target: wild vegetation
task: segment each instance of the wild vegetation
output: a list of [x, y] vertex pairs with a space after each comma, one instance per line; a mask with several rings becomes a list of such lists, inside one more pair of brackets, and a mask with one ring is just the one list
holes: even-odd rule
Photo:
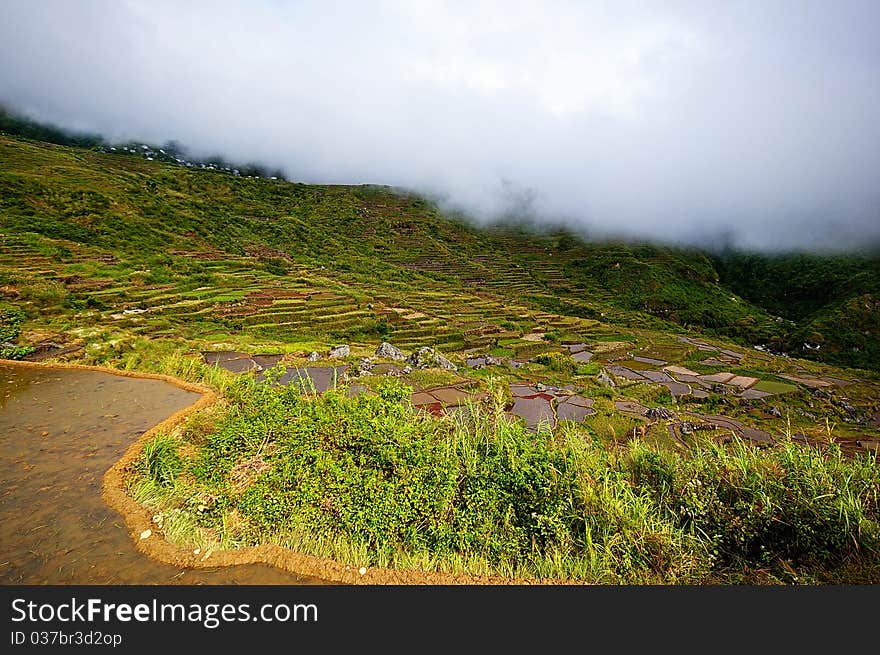
[[771, 256], [730, 252], [712, 258], [721, 282], [746, 299], [791, 322], [779, 345], [783, 350], [815, 357], [824, 361], [846, 366], [865, 366], [866, 361], [874, 369], [880, 359], [880, 259], [875, 252], [824, 256], [810, 253], [780, 254]]
[[880, 472], [875, 457], [846, 458], [834, 443], [822, 451], [784, 440], [771, 450], [759, 450], [740, 441], [724, 446], [710, 440], [697, 442], [687, 455], [641, 442], [615, 443], [592, 429], [534, 433], [504, 419], [500, 405], [475, 407], [467, 418], [434, 419], [416, 413], [406, 401], [410, 392], [396, 380], [386, 380], [375, 397], [348, 398], [342, 390], [317, 396], [243, 377], [227, 388], [228, 407], [223, 412], [197, 417], [180, 436], [158, 435], [143, 452], [132, 492], [156, 510], [160, 524], [171, 519], [183, 536], [180, 542], [205, 549], [271, 542], [365, 566], [415, 566], [442, 571], [609, 582], [690, 583], [749, 580], [804, 582], [838, 579], [880, 580]]

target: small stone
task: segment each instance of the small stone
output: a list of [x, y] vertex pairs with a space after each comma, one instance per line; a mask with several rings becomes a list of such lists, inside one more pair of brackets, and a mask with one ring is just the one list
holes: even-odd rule
[[140, 539], [143, 540], [148, 538], [152, 535], [152, 531], [150, 529], [146, 529], [140, 533]]
[[674, 413], [666, 408], [660, 407], [650, 408], [645, 412], [645, 417], [656, 420], [666, 420], [674, 418]]
[[49, 432], [47, 431], [43, 431], [41, 434], [42, 437], [46, 437], [49, 436]]
[[350, 356], [350, 347], [347, 345], [339, 345], [330, 349], [328, 356], [332, 358], [342, 358]]
[[307, 357], [307, 361], [311, 362], [315, 362], [320, 360], [321, 356], [318, 352], [312, 351]]
[[200, 548], [196, 548], [193, 550], [193, 554], [195, 555], [199, 555], [201, 553], [201, 549]]
[[366, 567], [360, 567], [359, 571], [358, 571], [360, 575], [365, 575], [367, 571]]
[[615, 387], [615, 383], [608, 374], [607, 372], [603, 371], [597, 376], [597, 381], [601, 386]]
[[370, 373], [374, 367], [371, 358], [362, 358], [359, 363], [357, 375], [366, 375]]

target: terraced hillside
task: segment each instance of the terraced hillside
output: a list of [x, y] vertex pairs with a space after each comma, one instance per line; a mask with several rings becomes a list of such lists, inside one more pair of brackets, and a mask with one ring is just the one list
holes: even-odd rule
[[[687, 329], [736, 338], [726, 347], [749, 353], [733, 362], [741, 375], [779, 384], [778, 374], [853, 377], [831, 369], [813, 368], [743, 346], [746, 338], [773, 341], [787, 324], [721, 287], [712, 261], [700, 252], [641, 245], [584, 243], [566, 232], [538, 234], [523, 226], [478, 227], [446, 217], [423, 198], [378, 187], [314, 186], [179, 167], [139, 157], [3, 137], [0, 141], [0, 271], [5, 315], [23, 335], [6, 350], [36, 348], [31, 357], [67, 356], [93, 362], [126, 360], [128, 366], [145, 366], [142, 352], [159, 350], [271, 352], [297, 358], [342, 342], [352, 345], [352, 357], [370, 355], [380, 341], [387, 341], [408, 352], [433, 346], [463, 364], [468, 354], [508, 359], [523, 368], [545, 369], [548, 382], [568, 383], [577, 371], [566, 362], [538, 362], [535, 357], [568, 354], [565, 344], [586, 344], [597, 356], [580, 373], [596, 376], [600, 364], [620, 373], [619, 361], [656, 351], [665, 365], [681, 366], [693, 375], [718, 373], [696, 347], [680, 349]], [[516, 373], [516, 382], [539, 382], [543, 379]], [[688, 400], [709, 396], [698, 386]], [[857, 415], [868, 416], [876, 409], [866, 404]]]
[[[138, 158], [4, 138], [0, 143], [3, 165], [0, 181], [5, 253], [53, 263], [55, 273], [28, 269], [54, 280], [95, 309], [158, 308], [151, 323], [173, 322], [185, 310], [208, 332], [246, 330], [260, 335], [268, 324], [296, 334], [307, 324], [313, 334], [341, 338], [359, 329], [378, 334], [387, 329], [414, 343], [427, 333], [454, 347], [485, 344], [491, 331], [581, 328], [576, 318], [640, 325], [689, 324], [769, 338], [777, 326], [761, 309], [731, 299], [728, 291], [718, 286], [712, 266], [702, 254], [613, 245], [591, 246], [557, 236], [541, 236], [509, 229], [482, 230], [444, 217], [423, 199], [374, 187], [310, 186], [236, 177], [217, 172], [183, 170]], [[72, 274], [107, 280], [107, 287], [80, 292], [63, 278]], [[108, 269], [67, 273], [81, 257], [107, 263]], [[277, 286], [302, 297], [269, 298]], [[172, 307], [162, 303], [162, 286], [169, 297], [184, 293]], [[198, 288], [211, 286], [223, 292], [212, 294]]]
[[[880, 375], [868, 368], [841, 368], [774, 352], [794, 332], [784, 317], [776, 317], [727, 290], [710, 260], [701, 252], [628, 244], [587, 244], [566, 233], [538, 234], [523, 226], [478, 227], [444, 216], [425, 199], [379, 187], [310, 186], [0, 136], [0, 357], [100, 365], [160, 372], [235, 390], [225, 401], [260, 414], [268, 405], [312, 417], [295, 424], [269, 414], [312, 446], [310, 421], [324, 421], [330, 447], [314, 452], [320, 460], [338, 448], [352, 529], [341, 532], [327, 507], [337, 501], [291, 495], [284, 502], [299, 508], [304, 501], [330, 541], [297, 543], [306, 551], [353, 561], [390, 562], [423, 551], [421, 527], [395, 499], [397, 486], [380, 502], [401, 513], [400, 532], [416, 540], [405, 547], [385, 541], [390, 533], [380, 516], [362, 512], [360, 475], [373, 475], [351, 453], [378, 458], [370, 493], [395, 484], [415, 493], [408, 477], [387, 477], [387, 456], [416, 457], [407, 466], [450, 464], [435, 453], [440, 443], [460, 449], [476, 496], [466, 501], [444, 485], [475, 543], [458, 544], [459, 528], [445, 527], [434, 535], [465, 571], [543, 572], [579, 579], [650, 580], [660, 565], [633, 535], [625, 547], [634, 549], [618, 561], [616, 495], [602, 511], [586, 511], [551, 535], [543, 513], [526, 511], [531, 502], [552, 504], [559, 521], [570, 521], [568, 489], [546, 495], [541, 485], [557, 479], [558, 468], [593, 461], [595, 476], [576, 474], [589, 501], [597, 476], [613, 475], [614, 493], [631, 494], [630, 477], [656, 491], [640, 495], [648, 512], [664, 510], [669, 495], [662, 483], [664, 457], [675, 457], [676, 484], [687, 485], [695, 461], [707, 466], [706, 482], [728, 484], [706, 451], [727, 457], [726, 445], [733, 441], [747, 485], [733, 484], [733, 501], [718, 500], [719, 527], [700, 527], [694, 543], [691, 507], [673, 509], [670, 526], [691, 580], [727, 575], [711, 549], [729, 548], [724, 566], [764, 566], [752, 546], [775, 538], [781, 556], [791, 542], [808, 568], [814, 536], [828, 532], [827, 557], [820, 563], [835, 568], [851, 554], [860, 562], [853, 578], [831, 573], [827, 580], [875, 578], [876, 456], [880, 447]], [[203, 515], [163, 481], [142, 476], [132, 483], [157, 515], [189, 516], [188, 548], [307, 538], [278, 528], [294, 514], [271, 515], [278, 486], [258, 476], [268, 471], [263, 435], [253, 443], [238, 443], [243, 430], [233, 410], [206, 446], [198, 420], [164, 447], [173, 464], [202, 451], [206, 460], [187, 460], [191, 470], [210, 473], [211, 486], [189, 493], [227, 499]], [[824, 450], [843, 480], [859, 469], [855, 523], [834, 508], [810, 506], [802, 516], [785, 514], [801, 505], [780, 499], [793, 492], [776, 481], [782, 466], [794, 482], [807, 480], [816, 499], [833, 498], [843, 508], [856, 496], [822, 475]], [[581, 516], [599, 517], [606, 543], [584, 538]], [[278, 389], [299, 386], [322, 393], [341, 383], [345, 394], [286, 396]], [[745, 545], [734, 541], [755, 511], [765, 518]], [[582, 569], [599, 551], [614, 560], [604, 573]], [[777, 499], [765, 506], [751, 474], [773, 488]], [[513, 535], [505, 547], [483, 543], [481, 534]], [[389, 454], [383, 426], [395, 433], [402, 450]], [[291, 494], [289, 458], [275, 458]], [[803, 540], [779, 532], [779, 525], [792, 520]], [[697, 560], [690, 560], [691, 547], [713, 531]], [[497, 492], [497, 504], [484, 507], [479, 490]], [[495, 527], [484, 529], [474, 514], [483, 507]], [[582, 554], [555, 564], [559, 547]], [[657, 574], [664, 580], [676, 580], [678, 563]], [[833, 514], [843, 526], [832, 530], [822, 522]], [[417, 450], [405, 450], [413, 434], [422, 434]], [[435, 550], [426, 550], [429, 568], [439, 566]], [[358, 437], [367, 430], [376, 442], [367, 447]], [[308, 465], [294, 476], [320, 475]]]

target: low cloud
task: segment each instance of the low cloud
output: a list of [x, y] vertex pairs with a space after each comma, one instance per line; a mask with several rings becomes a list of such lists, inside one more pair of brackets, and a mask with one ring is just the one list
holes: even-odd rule
[[819, 1], [523, 3], [497, 2], [171, 2], [147, 0], [63, 2], [6, 0], [0, 25], [0, 101], [35, 118], [120, 139], [177, 140], [196, 152], [283, 168], [290, 178], [310, 182], [388, 184], [422, 190], [481, 221], [522, 213], [537, 221], [564, 222], [593, 237], [619, 236], [703, 244], [724, 242], [761, 249], [850, 248], [880, 242], [880, 3]]

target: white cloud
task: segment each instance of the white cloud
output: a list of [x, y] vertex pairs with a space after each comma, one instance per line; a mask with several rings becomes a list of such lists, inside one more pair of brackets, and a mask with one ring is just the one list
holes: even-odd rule
[[875, 180], [880, 161], [880, 4], [869, 2], [549, 2], [219, 2], [92, 1], [84, 3], [6, 1], [0, 31], [0, 99], [37, 117], [69, 126], [160, 141], [174, 138], [198, 150], [284, 166], [290, 175], [307, 181], [391, 183], [429, 191], [483, 219], [521, 205], [526, 196], [537, 218], [564, 219], [594, 234], [620, 233], [648, 238], [701, 240], [732, 231], [743, 244], [762, 247], [849, 246], [880, 237], [880, 197]]

